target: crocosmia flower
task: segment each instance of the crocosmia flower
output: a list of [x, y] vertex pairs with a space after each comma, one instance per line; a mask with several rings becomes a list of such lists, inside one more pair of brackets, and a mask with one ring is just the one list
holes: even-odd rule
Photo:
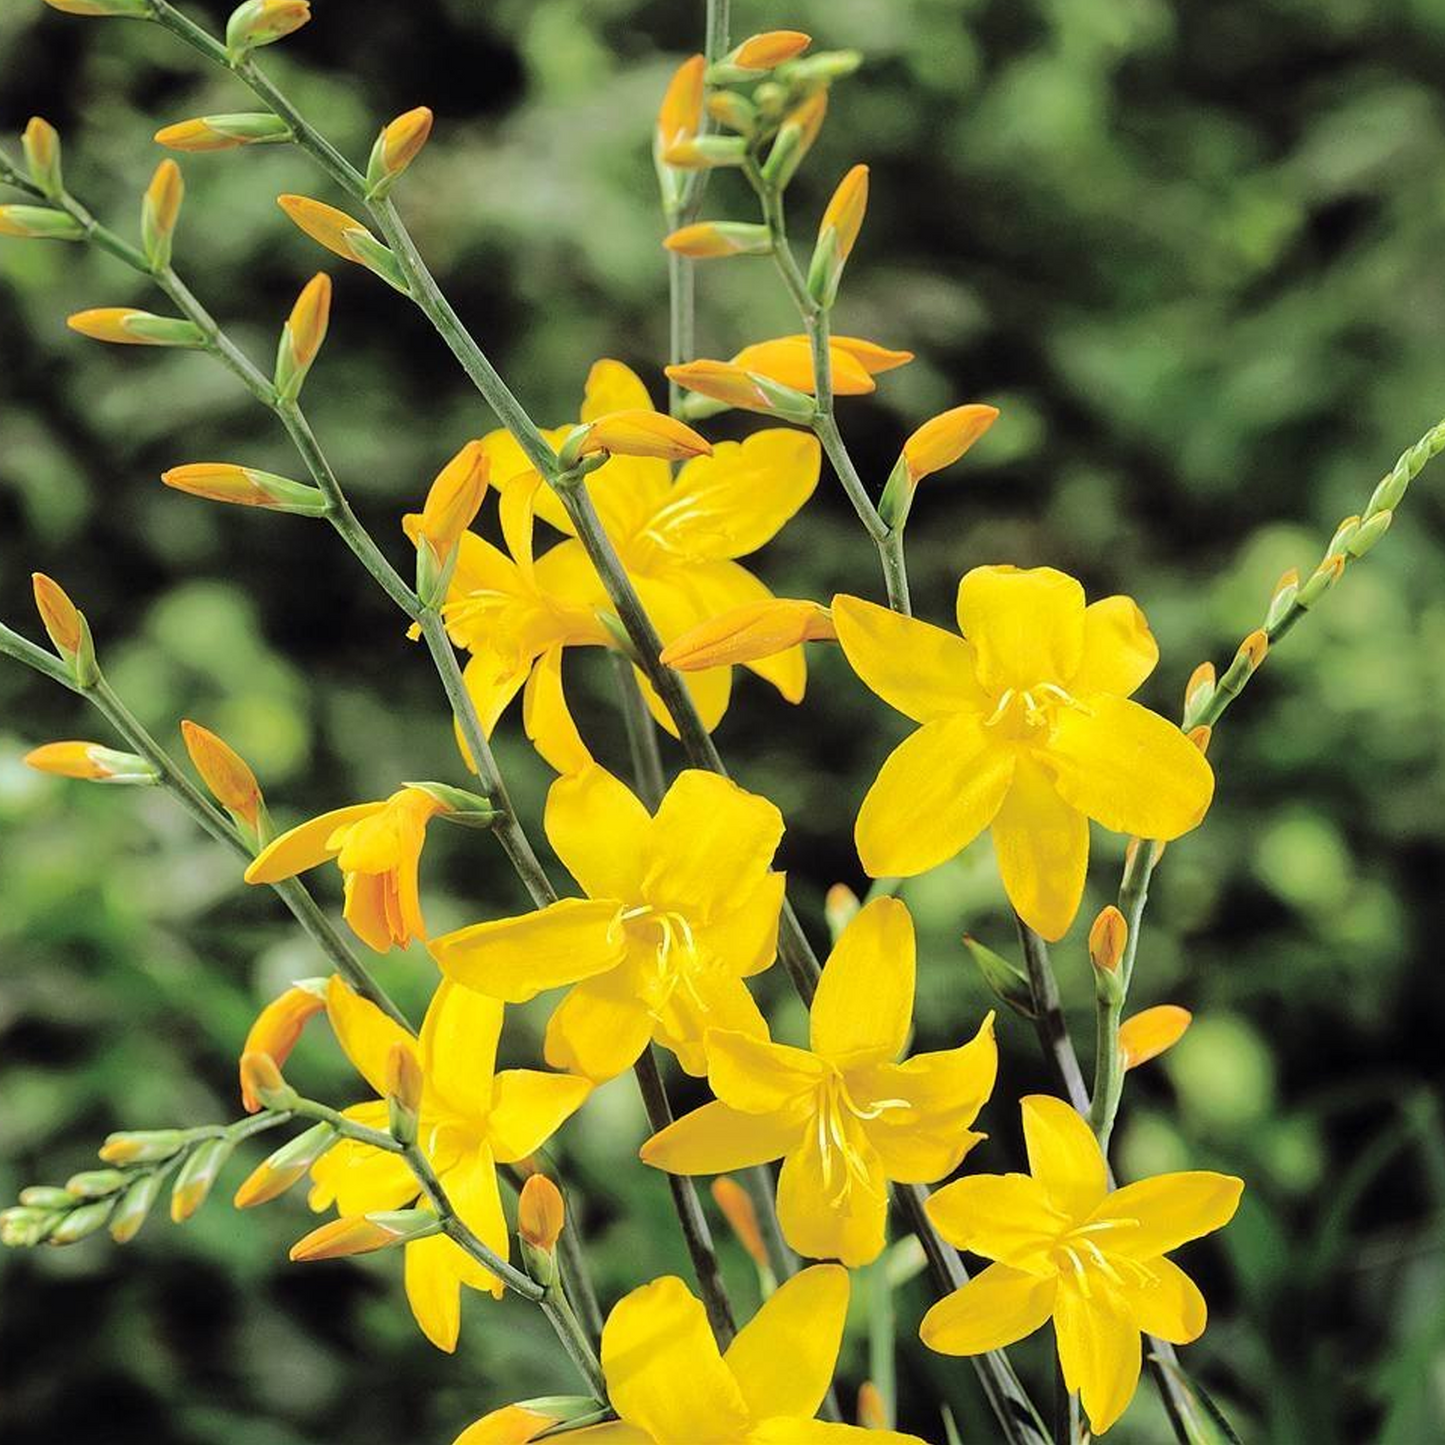
[[863, 803], [855, 830], [862, 865], [873, 877], [917, 875], [949, 859], [990, 828], [1006, 893], [1023, 920], [1050, 941], [1065, 934], [1080, 905], [1089, 850], [1089, 819], [1115, 831], [1158, 840], [1173, 839], [1199, 824], [1213, 795], [1213, 773], [1199, 749], [1169, 721], [1129, 700], [1157, 664], [1158, 649], [1139, 608], [1126, 596], [1109, 597], [1087, 606], [1081, 584], [1055, 569], [975, 568], [960, 581], [957, 600], [958, 635], [847, 595], [835, 598], [832, 609], [838, 639], [853, 669], [870, 689], [921, 726], [889, 756]]

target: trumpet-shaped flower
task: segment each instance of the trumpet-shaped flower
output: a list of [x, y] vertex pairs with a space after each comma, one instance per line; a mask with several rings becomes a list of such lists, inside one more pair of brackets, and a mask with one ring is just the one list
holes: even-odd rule
[[702, 1035], [715, 1025], [750, 1037], [765, 1037], [767, 1028], [743, 980], [773, 963], [784, 878], [769, 867], [784, 828], [774, 805], [713, 774], [687, 769], [675, 780], [654, 816], [613, 776], [596, 764], [552, 784], [544, 821], [551, 845], [586, 893], [522, 916], [471, 925], [431, 941], [432, 953], [448, 979], [509, 1002], [526, 1002], [544, 990], [571, 985], [547, 1028], [545, 1053], [548, 1063], [602, 1081], [632, 1065], [652, 1038], [673, 1051], [691, 1074], [706, 1072]]
[[720, 1173], [784, 1157], [776, 1198], [779, 1218], [787, 1242], [801, 1254], [859, 1266], [874, 1260], [884, 1248], [888, 1182], [925, 1183], [947, 1176], [982, 1135], [969, 1129], [993, 1087], [998, 1062], [991, 1014], [970, 1044], [897, 1062], [911, 1026], [916, 964], [914, 929], [907, 909], [898, 899], [879, 898], [862, 909], [842, 933], [822, 973], [810, 1015], [810, 1051], [770, 1042], [766, 1038], [713, 1028], [706, 1037], [709, 1081], [717, 1098], [657, 1133], [642, 1148], [643, 1161], [676, 1174]]
[[[815, 1417], [827, 1393], [841, 1343], [850, 1290], [847, 1272], [836, 1265], [816, 1265], [789, 1279], [765, 1302], [724, 1353], [719, 1352], [701, 1303], [678, 1277], [665, 1276], [633, 1291], [614, 1306], [602, 1334], [601, 1358], [609, 1399], [619, 1419], [566, 1433], [580, 1445], [838, 1445], [853, 1439], [860, 1445], [923, 1445], [916, 1437], [890, 1430], [866, 1431], [858, 1427], [816, 1422]], [[454, 1445], [523, 1445], [554, 1425], [554, 1418], [513, 1406], [489, 1415], [464, 1431]]]
[[927, 1202], [928, 1215], [941, 1234], [955, 1245], [994, 1261], [970, 1282], [932, 1307], [921, 1325], [921, 1338], [931, 1349], [951, 1355], [973, 1355], [1006, 1347], [1053, 1318], [1065, 1384], [1080, 1393], [1094, 1433], [1102, 1434], [1119, 1418], [1133, 1397], [1141, 1366], [1140, 1331], [1180, 1344], [1195, 1340], [1206, 1328], [1206, 1304], [1195, 1284], [1165, 1256], [1180, 1245], [1225, 1226], [1235, 1213], [1244, 1184], [1238, 1178], [1202, 1170], [1151, 1177], [1109, 1192], [1105, 1160], [1087, 1123], [1066, 1102], [1047, 1096], [1028, 1096], [1021, 1102], [1030, 1173], [968, 1177], [942, 1188]]
[[423, 789], [406, 787], [384, 800], [353, 805], [320, 815], [278, 837], [263, 850], [245, 872], [248, 884], [274, 884], [334, 858], [343, 875], [345, 895], [344, 917], [357, 936], [378, 953], [427, 937], [418, 890], [418, 867], [429, 820], [448, 808]]
[[[493, 1072], [503, 1016], [502, 1003], [443, 981], [428, 1008], [418, 1046], [423, 1081], [418, 1142], [462, 1221], [503, 1260], [509, 1255], [509, 1235], [498, 1189], [496, 1165], [520, 1161], [537, 1150], [585, 1100], [591, 1085], [575, 1076], [522, 1069]], [[403, 1209], [415, 1204], [421, 1192], [415, 1176], [402, 1156], [343, 1138], [312, 1166], [311, 1206], [319, 1212], [335, 1204], [343, 1218]], [[405, 1286], [419, 1327], [439, 1349], [454, 1350], [459, 1333], [461, 1285], [502, 1295], [503, 1284], [446, 1236], [437, 1234], [405, 1244]], [[381, 1011], [333, 977], [328, 988], [327, 1011], [342, 1050], [379, 1096], [387, 1093], [389, 1060], [396, 1045], [411, 1047], [415, 1041]], [[385, 1130], [389, 1106], [380, 1098], [342, 1111], [354, 1123]]]
[[990, 827], [1006, 893], [1023, 920], [1051, 941], [1064, 935], [1078, 910], [1088, 857], [1090, 818], [1110, 829], [1152, 839], [1173, 839], [1199, 824], [1213, 795], [1213, 774], [1202, 754], [1176, 726], [1128, 699], [1156, 666], [1158, 649], [1139, 608], [1127, 597], [1113, 596], [1086, 606], [1081, 584], [1056, 570], [989, 566], [971, 570], [958, 585], [957, 618], [963, 637], [852, 597], [838, 596], [831, 607], [840, 643], [854, 670], [870, 689], [921, 726], [888, 757], [861, 807], [855, 835], [862, 864], [872, 877], [916, 875], [952, 857]]

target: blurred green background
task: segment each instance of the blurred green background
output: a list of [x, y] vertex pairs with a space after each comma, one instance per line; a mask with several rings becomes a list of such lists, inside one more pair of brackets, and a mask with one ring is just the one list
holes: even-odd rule
[[[872, 164], [872, 208], [844, 288], [838, 328], [917, 350], [919, 361], [841, 411], [864, 474], [881, 482], [907, 429], [945, 405], [988, 399], [1004, 416], [968, 463], [925, 484], [909, 530], [916, 606], [947, 621], [957, 576], [979, 562], [1051, 563], [1144, 605], [1165, 653], [1144, 699], [1171, 713], [1196, 661], [1226, 661], [1286, 566], [1307, 566], [1402, 448], [1445, 412], [1444, 6], [1435, 0], [796, 0], [789, 9], [738, 0], [734, 35], [787, 24], [865, 52], [791, 197], [795, 234], [807, 237], [834, 182], [857, 159]], [[1427, 471], [1388, 540], [1284, 644], [1215, 737], [1219, 798], [1203, 830], [1169, 849], [1155, 886], [1135, 995], [1194, 1008], [1195, 1028], [1167, 1059], [1131, 1076], [1118, 1157], [1127, 1174], [1196, 1165], [1240, 1172], [1250, 1187], [1232, 1228], [1183, 1256], [1211, 1298], [1212, 1328], [1185, 1356], [1249, 1440], [1419, 1443], [1445, 1438], [1445, 1137], [1439, 1104], [1445, 844], [1445, 483]], [[433, 674], [387, 603], [323, 527], [205, 505], [159, 487], [163, 467], [220, 457], [294, 473], [288, 442], [225, 372], [198, 356], [105, 349], [65, 331], [69, 310], [156, 300], [118, 263], [77, 246], [0, 243], [0, 616], [36, 636], [27, 574], [53, 572], [87, 610], [114, 685], [164, 738], [185, 715], [217, 728], [252, 760], [285, 822], [425, 776], [462, 780]], [[354, 159], [393, 113], [430, 103], [439, 130], [398, 194], [420, 243], [460, 311], [541, 421], [567, 419], [594, 357], [622, 356], [659, 387], [668, 327], [649, 152], [651, 117], [672, 64], [701, 40], [701, 5], [623, 0], [319, 0], [314, 24], [264, 61]], [[444, 1442], [486, 1406], [572, 1387], [565, 1361], [526, 1305], [471, 1298], [456, 1359], [434, 1352], [411, 1326], [393, 1260], [294, 1268], [284, 1249], [309, 1223], [298, 1199], [237, 1217], [224, 1202], [255, 1150], [188, 1227], [156, 1221], [124, 1251], [104, 1242], [0, 1257], [0, 1438], [15, 1445], [97, 1440], [165, 1445]], [[159, 795], [72, 786], [25, 771], [21, 752], [52, 737], [109, 737], [77, 701], [14, 665], [0, 667], [0, 1197], [84, 1167], [108, 1129], [232, 1118], [234, 1056], [259, 1002], [319, 963], [271, 897], [239, 888], [234, 863]], [[282, 190], [340, 199], [300, 154], [278, 148], [183, 160], [189, 190], [176, 264], [263, 364], [295, 290], [323, 262], [338, 281], [332, 335], [307, 391], [308, 411], [359, 509], [400, 566], [408, 559], [397, 525], [446, 457], [492, 421], [419, 315], [364, 273], [322, 257], [274, 208]], [[150, 26], [76, 21], [26, 1], [0, 7], [0, 131], [16, 134], [36, 111], [61, 127], [71, 188], [118, 229], [133, 230], [161, 122], [248, 106], [245, 93]], [[744, 680], [718, 739], [740, 778], [784, 807], [796, 902], [816, 938], [827, 885], [861, 882], [849, 837], [858, 800], [901, 723], [818, 648], [810, 694], [798, 710]], [[624, 1165], [645, 1127], [626, 1079], [603, 1090], [558, 1141], [608, 1302], [644, 1277], [687, 1268], [660, 1177]], [[963, 930], [1013, 946], [984, 844], [906, 890], [924, 935], [918, 1042], [937, 1048], [971, 1033], [989, 1002], [957, 942]], [[756, 564], [789, 595], [880, 591], [873, 551], [828, 479]], [[518, 889], [485, 835], [436, 828], [424, 868], [429, 921], [437, 928], [521, 907]], [[766, 261], [700, 271], [700, 344], [714, 356], [796, 326]], [[968, 1367], [914, 1346], [901, 1364], [907, 1425], [937, 1439], [928, 1398], [947, 1393], [971, 1442], [993, 1439]], [[1018, 1167], [1017, 1096], [1048, 1085], [1025, 1023], [1004, 1019], [1004, 1072], [974, 1167]], [[1115, 884], [1121, 840], [1096, 836], [1096, 875], [1078, 927], [1054, 955], [1081, 1050], [1093, 1032], [1083, 930]], [[590, 655], [568, 665], [585, 728], [603, 759], [624, 766], [607, 668]], [[294, 1065], [307, 1089], [343, 1104], [361, 1093], [320, 1029]], [[547, 782], [510, 714], [497, 752], [534, 824]], [[435, 975], [423, 954], [384, 960], [379, 971], [418, 1010]], [[1167, 1438], [1148, 1385], [1115, 1435], [1125, 1445]], [[740, 182], [717, 178], [709, 212], [752, 220]], [[509, 1039], [515, 1061], [535, 1056], [541, 1019], [528, 1012]], [[799, 1025], [780, 978], [764, 981], [782, 1034]], [[905, 1341], [927, 1301], [920, 1281], [899, 1302]], [[745, 1260], [728, 1247], [739, 1300], [752, 1298]], [[843, 1362], [850, 1391], [864, 1368], [856, 1338]]]

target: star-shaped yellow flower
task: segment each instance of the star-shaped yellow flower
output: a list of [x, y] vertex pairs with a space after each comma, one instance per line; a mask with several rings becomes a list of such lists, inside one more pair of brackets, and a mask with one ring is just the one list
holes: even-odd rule
[[1183, 1345], [1199, 1337], [1206, 1325], [1206, 1302], [1189, 1277], [1164, 1256], [1182, 1244], [1225, 1226], [1234, 1215], [1244, 1186], [1239, 1178], [1203, 1171], [1163, 1174], [1109, 1192], [1105, 1162], [1089, 1125], [1066, 1102], [1045, 1095], [1021, 1100], [1030, 1173], [968, 1177], [946, 1186], [928, 1200], [928, 1215], [941, 1234], [955, 1245], [995, 1261], [970, 1282], [931, 1308], [921, 1325], [921, 1338], [930, 1348], [949, 1355], [973, 1355], [1009, 1346], [1053, 1318], [1066, 1387], [1080, 1393], [1094, 1433], [1102, 1434], [1120, 1417], [1135, 1393], [1141, 1364], [1140, 1331]]
[[672, 1050], [689, 1073], [704, 1074], [703, 1033], [713, 1025], [765, 1037], [766, 1026], [743, 980], [773, 963], [785, 877], [769, 868], [784, 824], [773, 804], [714, 774], [689, 769], [679, 774], [653, 817], [627, 787], [598, 765], [556, 780], [549, 793], [544, 824], [552, 846], [586, 894], [519, 917], [478, 923], [433, 940], [431, 952], [449, 979], [509, 1002], [525, 1002], [548, 988], [572, 986], [549, 1020], [545, 1050], [548, 1063], [602, 1081], [631, 1066], [652, 1038]]
[[[565, 1434], [580, 1445], [844, 1445], [924, 1445], [917, 1437], [897, 1432], [818, 1422], [815, 1418], [829, 1387], [841, 1343], [850, 1290], [847, 1272], [835, 1265], [819, 1265], [804, 1270], [780, 1286], [722, 1354], [718, 1350], [703, 1307], [678, 1277], [665, 1276], [635, 1290], [615, 1305], [604, 1328], [600, 1353], [610, 1402], [620, 1418]], [[523, 1445], [556, 1424], [540, 1400], [529, 1410], [515, 1406], [490, 1414], [464, 1431], [454, 1445]]]
[[[443, 981], [428, 1008], [417, 1049], [424, 1080], [418, 1140], [462, 1221], [501, 1258], [508, 1258], [510, 1237], [498, 1190], [495, 1165], [520, 1161], [536, 1151], [585, 1100], [591, 1085], [572, 1075], [517, 1069], [494, 1073], [495, 1054], [503, 1017], [502, 1003]], [[412, 1312], [425, 1335], [442, 1350], [453, 1351], [459, 1334], [461, 1285], [502, 1295], [504, 1285], [443, 1234], [405, 1244], [405, 1285]], [[310, 1205], [320, 1212], [335, 1202], [342, 1217], [412, 1207], [421, 1193], [414, 1174], [401, 1156], [345, 1139], [314, 1164]], [[394, 1045], [412, 1046], [416, 1040], [335, 977], [328, 986], [327, 1011], [338, 1041], [353, 1065], [379, 1095], [386, 1094], [388, 1058]], [[345, 1116], [371, 1128], [386, 1130], [389, 1108], [383, 1099], [347, 1108]]]
[[1112, 830], [1160, 840], [1172, 839], [1199, 824], [1213, 795], [1213, 773], [1199, 750], [1172, 723], [1128, 700], [1158, 662], [1157, 646], [1138, 607], [1126, 596], [1109, 597], [1086, 607], [1081, 584], [1057, 570], [987, 566], [970, 571], [958, 585], [957, 618], [963, 637], [846, 595], [835, 598], [832, 611], [839, 642], [858, 676], [884, 700], [922, 726], [888, 757], [860, 810], [855, 832], [860, 858], [870, 876], [911, 876], [943, 863], [989, 827], [1007, 895], [1023, 920], [1050, 941], [1062, 937], [1077, 913], [1087, 867], [1090, 818]]
[[334, 858], [343, 874], [345, 891], [344, 917], [357, 936], [379, 953], [427, 936], [418, 890], [418, 868], [429, 820], [447, 808], [422, 789], [406, 787], [385, 800], [354, 805], [322, 814], [278, 837], [263, 850], [245, 871], [247, 883], [271, 885]]
[[860, 1266], [876, 1258], [884, 1246], [889, 1181], [931, 1183], [950, 1173], [982, 1135], [969, 1130], [994, 1083], [998, 1061], [991, 1014], [972, 1042], [950, 1051], [922, 1054], [897, 1064], [911, 1026], [915, 976], [915, 939], [911, 917], [901, 901], [882, 897], [863, 908], [844, 931], [823, 969], [810, 1015], [811, 1052], [720, 1028], [706, 1034], [709, 1080], [718, 1101], [702, 1106], [652, 1137], [642, 1148], [643, 1161], [677, 1174], [720, 1173], [784, 1157], [776, 1203], [787, 1242], [801, 1254]]

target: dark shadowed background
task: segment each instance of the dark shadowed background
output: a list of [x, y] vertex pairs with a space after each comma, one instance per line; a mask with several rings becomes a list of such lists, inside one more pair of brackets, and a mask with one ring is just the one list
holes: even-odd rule
[[[734, 33], [794, 24], [869, 58], [844, 86], [790, 204], [801, 237], [849, 163], [872, 164], [872, 210], [845, 284], [838, 328], [917, 350], [919, 360], [840, 412], [864, 474], [881, 483], [907, 429], [948, 404], [987, 399], [1004, 415], [966, 463], [925, 483], [909, 527], [915, 606], [946, 622], [957, 576], [979, 562], [1051, 563], [1144, 605], [1165, 655], [1143, 697], [1171, 715], [1198, 660], [1226, 661], [1287, 566], [1307, 567], [1401, 449], [1445, 412], [1445, 7], [1431, 0], [795, 0], [789, 9], [737, 0]], [[1250, 1189], [1231, 1229], [1183, 1255], [1211, 1298], [1212, 1329], [1186, 1356], [1249, 1440], [1416, 1444], [1445, 1437], [1445, 1138], [1439, 1105], [1445, 841], [1445, 476], [1427, 471], [1386, 541], [1282, 646], [1214, 739], [1219, 798], [1203, 830], [1171, 848], [1158, 876], [1137, 972], [1137, 1002], [1178, 1001], [1197, 1011], [1194, 1029], [1167, 1059], [1131, 1076], [1118, 1155], [1127, 1174], [1198, 1165], [1242, 1173]], [[114, 685], [166, 739], [184, 715], [216, 727], [253, 761], [283, 822], [427, 777], [462, 779], [434, 675], [385, 600], [323, 526], [207, 505], [161, 488], [164, 467], [220, 457], [294, 474], [285, 435], [206, 357], [105, 348], [66, 331], [64, 314], [90, 305], [158, 304], [131, 272], [78, 246], [0, 241], [0, 616], [38, 637], [27, 591], [32, 568], [58, 576], [88, 613]], [[458, 308], [540, 421], [570, 418], [591, 361], [622, 356], [660, 389], [667, 305], [648, 143], [669, 67], [701, 41], [701, 5], [623, 0], [318, 0], [314, 24], [264, 58], [296, 99], [359, 162], [381, 121], [422, 102], [436, 108], [438, 133], [397, 194], [419, 242]], [[486, 1406], [573, 1387], [564, 1359], [527, 1305], [472, 1297], [455, 1359], [432, 1351], [409, 1321], [394, 1259], [296, 1268], [284, 1251], [310, 1220], [297, 1199], [237, 1217], [225, 1201], [255, 1150], [186, 1228], [155, 1219], [137, 1241], [0, 1257], [0, 1437], [11, 1444], [283, 1445], [445, 1441]], [[0, 1197], [83, 1168], [108, 1129], [232, 1118], [234, 1057], [259, 1002], [319, 963], [271, 898], [239, 888], [234, 863], [158, 794], [88, 788], [27, 773], [20, 754], [49, 738], [105, 736], [76, 699], [11, 665], [0, 667]], [[398, 523], [454, 448], [493, 423], [421, 316], [362, 271], [321, 255], [274, 207], [283, 190], [340, 199], [301, 153], [275, 148], [182, 160], [188, 187], [176, 265], [253, 356], [266, 363], [295, 290], [322, 263], [338, 281], [332, 334], [307, 390], [308, 410], [354, 501], [399, 565], [409, 565]], [[245, 92], [151, 26], [81, 21], [15, 0], [0, 8], [0, 131], [15, 135], [37, 111], [61, 128], [71, 189], [130, 234], [162, 122], [249, 106]], [[744, 680], [718, 738], [741, 780], [778, 800], [790, 822], [783, 858], [814, 937], [829, 883], [861, 883], [850, 840], [853, 812], [901, 723], [821, 648], [801, 709]], [[602, 1091], [559, 1140], [608, 1302], [653, 1273], [687, 1270], [660, 1177], [624, 1165], [645, 1127], [626, 1078]], [[924, 936], [918, 1043], [942, 1047], [972, 1033], [989, 1000], [958, 944], [963, 930], [1012, 946], [987, 844], [906, 890]], [[787, 595], [880, 590], [873, 551], [830, 480], [756, 564]], [[424, 865], [434, 928], [521, 907], [519, 890], [486, 835], [436, 829]], [[709, 355], [796, 327], [769, 264], [742, 260], [700, 271], [700, 340]], [[927, 1397], [947, 1392], [970, 1442], [992, 1439], [969, 1369], [912, 1345], [902, 1367], [906, 1425], [936, 1439]], [[1003, 1019], [1004, 1070], [974, 1167], [1017, 1167], [1017, 1095], [1048, 1084], [1025, 1023]], [[1098, 837], [1091, 897], [1055, 959], [1080, 1046], [1093, 1035], [1084, 928], [1115, 885], [1121, 840]], [[591, 655], [569, 660], [569, 683], [603, 759], [624, 766], [607, 669]], [[294, 1065], [309, 1090], [343, 1104], [361, 1093], [320, 1029]], [[548, 780], [509, 715], [497, 750], [533, 825]], [[381, 963], [387, 981], [416, 1009], [435, 975], [422, 952]], [[1122, 1445], [1166, 1438], [1148, 1385], [1116, 1434]], [[710, 214], [753, 220], [741, 183], [719, 178]], [[528, 1011], [508, 1041], [515, 1061], [535, 1056], [541, 1019]], [[764, 981], [783, 1034], [799, 1023], [780, 977]], [[899, 1302], [905, 1338], [927, 1302], [921, 1280]], [[728, 1246], [738, 1298], [752, 1298], [746, 1261]], [[851, 1391], [865, 1366], [855, 1338], [843, 1363]]]

